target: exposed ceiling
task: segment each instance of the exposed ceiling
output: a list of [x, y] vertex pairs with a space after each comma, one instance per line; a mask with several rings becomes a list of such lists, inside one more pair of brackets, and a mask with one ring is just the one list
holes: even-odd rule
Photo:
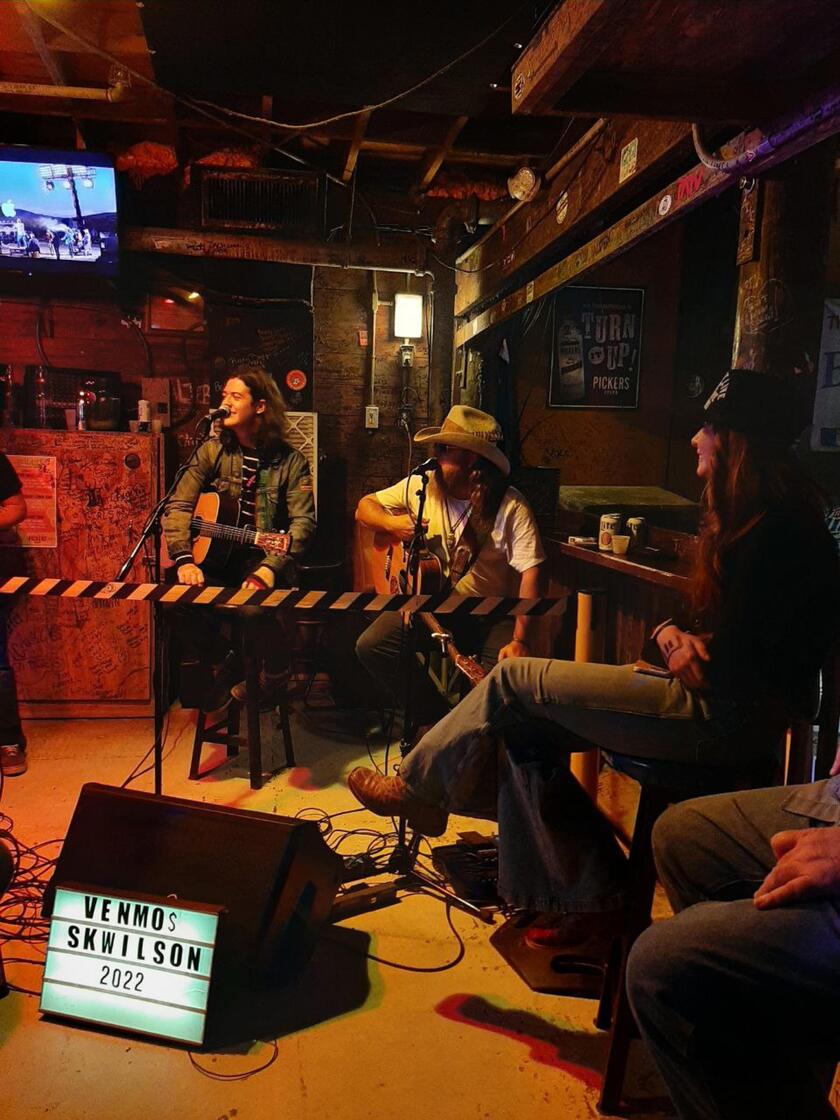
[[[251, 147], [264, 165], [293, 166], [278, 148], [348, 184], [356, 176], [364, 189], [402, 198], [407, 214], [446, 179], [499, 185], [521, 163], [547, 168], [601, 115], [688, 119], [723, 124], [758, 123], [826, 84], [840, 71], [840, 29], [836, 0], [566, 0], [559, 4], [536, 0], [513, 6], [509, 0], [441, 0], [383, 5], [375, 0], [322, 0], [298, 5], [271, 0], [6, 0], [0, 4], [0, 81], [105, 87], [113, 80], [112, 58], [134, 71], [127, 97], [117, 101], [75, 101], [0, 91], [0, 141], [120, 151], [141, 140], [173, 145], [181, 166], [219, 147]], [[468, 56], [391, 106], [369, 109], [418, 83], [468, 52]], [[224, 115], [224, 107], [295, 127], [277, 127]], [[525, 68], [529, 77], [520, 103], [510, 91]]]

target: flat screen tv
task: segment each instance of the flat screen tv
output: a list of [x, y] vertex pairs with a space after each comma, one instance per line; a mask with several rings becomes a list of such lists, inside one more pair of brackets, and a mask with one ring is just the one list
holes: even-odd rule
[[20, 147], [0, 147], [0, 269], [69, 275], [115, 275], [118, 266], [117, 207], [113, 164], [109, 157], [85, 151], [67, 152]]

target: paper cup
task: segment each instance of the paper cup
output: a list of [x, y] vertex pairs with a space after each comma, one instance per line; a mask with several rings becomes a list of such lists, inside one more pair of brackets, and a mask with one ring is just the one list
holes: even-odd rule
[[629, 535], [618, 535], [614, 534], [612, 538], [612, 550], [615, 555], [623, 555], [627, 553], [631, 539]]

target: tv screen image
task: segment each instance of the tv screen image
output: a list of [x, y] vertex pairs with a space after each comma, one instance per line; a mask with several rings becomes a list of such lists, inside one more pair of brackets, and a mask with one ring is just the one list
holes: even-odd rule
[[0, 147], [0, 268], [109, 275], [116, 274], [118, 261], [117, 208], [114, 169], [109, 157], [88, 152], [62, 152], [26, 148]]

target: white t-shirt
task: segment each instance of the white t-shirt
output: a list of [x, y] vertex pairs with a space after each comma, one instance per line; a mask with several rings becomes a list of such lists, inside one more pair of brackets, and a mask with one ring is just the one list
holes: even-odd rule
[[[534, 515], [524, 496], [513, 487], [508, 487], [501, 502], [493, 528], [474, 563], [455, 588], [460, 594], [517, 596], [519, 592], [521, 574], [542, 562], [545, 556]], [[452, 536], [456, 548], [469, 516], [469, 500], [445, 497], [433, 475], [427, 489], [424, 518], [427, 522], [427, 544], [431, 552], [441, 558], [447, 576], [451, 557], [448, 540]], [[408, 512], [416, 516], [421, 480], [416, 476], [410, 476], [406, 490], [406, 479], [374, 494], [388, 513], [397, 514]]]

